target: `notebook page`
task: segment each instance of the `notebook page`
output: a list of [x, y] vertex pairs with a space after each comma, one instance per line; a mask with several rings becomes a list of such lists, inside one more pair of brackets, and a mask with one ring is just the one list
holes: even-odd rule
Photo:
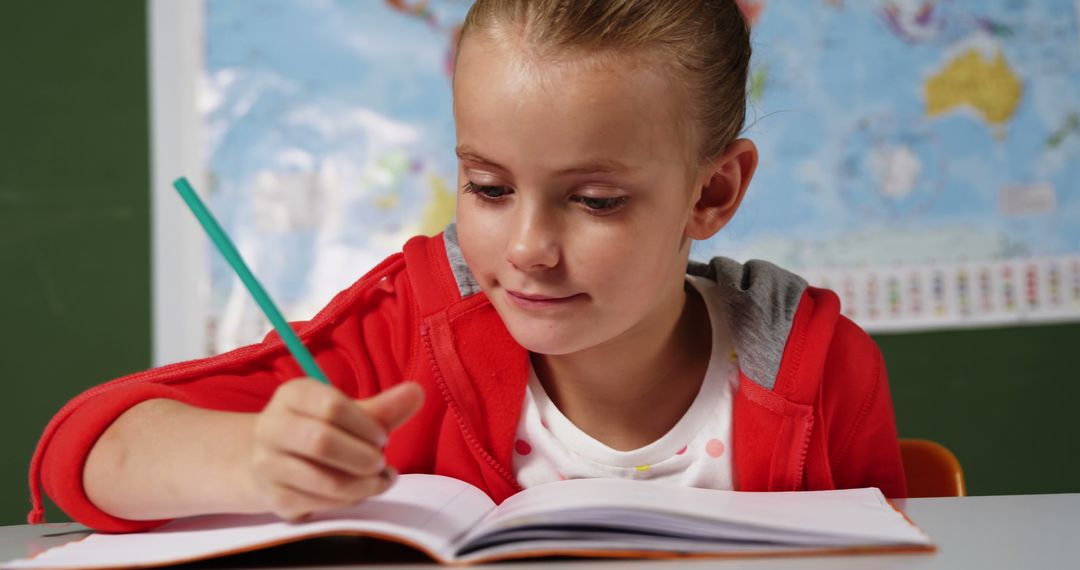
[[322, 513], [300, 523], [285, 522], [272, 515], [218, 515], [179, 519], [151, 532], [115, 535], [95, 534], [85, 539], [48, 550], [32, 559], [16, 560], [0, 564], [0, 568], [97, 568], [135, 566], [156, 566], [207, 558], [251, 549], [258, 545], [278, 544], [308, 537], [332, 534], [377, 534], [395, 536], [437, 558], [448, 560], [452, 557], [452, 540], [475, 525], [495, 504], [485, 494], [469, 484], [450, 478], [432, 475], [402, 475], [387, 492], [353, 507]]
[[601, 552], [640, 553], [690, 553], [700, 555], [715, 555], [790, 554], [818, 552], [823, 549], [800, 546], [751, 543], [712, 542], [636, 536], [623, 534], [579, 533], [573, 541], [568, 541], [563, 534], [557, 533], [550, 536], [539, 535], [527, 541], [514, 542], [485, 547], [479, 550], [459, 555], [458, 562], [467, 563], [488, 562], [518, 557], [523, 554], [538, 556], [555, 553], [564, 554], [574, 553], [585, 554]]
[[[467, 540], [502, 530], [531, 525], [556, 526], [567, 523], [640, 529], [646, 531], [712, 533], [715, 537], [813, 544], [817, 536], [822, 544], [906, 544], [929, 545], [930, 539], [891, 507], [876, 488], [782, 493], [755, 493], [687, 488], [651, 482], [608, 479], [584, 479], [557, 482], [530, 488], [508, 499], [488, 515]], [[725, 536], [719, 532], [726, 529], [754, 530], [753, 536]]]
[[856, 539], [844, 536], [784, 530], [780, 536], [776, 529], [753, 526], [726, 521], [679, 518], [670, 514], [620, 510], [589, 510], [585, 511], [564, 511], [555, 523], [534, 522], [476, 536], [457, 550], [459, 555], [482, 549], [486, 554], [492, 546], [516, 542], [525, 543], [540, 539], [561, 540], [567, 545], [576, 544], [587, 536], [597, 537], [603, 536], [614, 543], [624, 542], [628, 538], [655, 546], [674, 542], [698, 545], [690, 551], [708, 551], [711, 546], [720, 546], [727, 552], [737, 545], [739, 551], [745, 547], [766, 546], [763, 550], [774, 550], [777, 545], [806, 548], [896, 545], [893, 541], [874, 539]]

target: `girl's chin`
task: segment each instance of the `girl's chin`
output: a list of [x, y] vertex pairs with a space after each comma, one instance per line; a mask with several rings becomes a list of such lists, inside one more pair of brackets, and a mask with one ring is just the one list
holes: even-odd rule
[[511, 335], [520, 345], [530, 352], [554, 356], [574, 353], [589, 348], [593, 343], [592, 335], [585, 331], [595, 331], [598, 323], [595, 312], [558, 310], [550, 311], [533, 311], [510, 305], [509, 303], [493, 303]]
[[569, 354], [582, 350], [588, 346], [587, 340], [580, 337], [580, 326], [575, 331], [569, 327], [556, 327], [546, 326], [542, 328], [536, 327], [519, 327], [509, 326], [510, 333], [521, 346], [530, 352], [545, 355], [555, 356]]

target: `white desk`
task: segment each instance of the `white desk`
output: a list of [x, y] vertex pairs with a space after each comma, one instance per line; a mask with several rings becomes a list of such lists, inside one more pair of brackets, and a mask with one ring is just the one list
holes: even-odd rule
[[[937, 499], [912, 499], [896, 503], [933, 539], [940, 549], [936, 554], [912, 554], [676, 561], [577, 560], [553, 562], [549, 560], [487, 565], [476, 568], [512, 568], [518, 570], [541, 568], [577, 569], [582, 568], [725, 568], [825, 570], [865, 569], [973, 569], [1012, 568], [1019, 569], [1080, 568], [1080, 494], [1052, 494], [1046, 495], [996, 496]], [[347, 561], [373, 558], [384, 564], [394, 562], [397, 569], [439, 567], [422, 561], [422, 557], [395, 546], [378, 545], [356, 539], [330, 540], [287, 546], [279, 550], [247, 555], [243, 558], [202, 563], [199, 568], [321, 568], [358, 566]], [[33, 551], [81, 538], [86, 530], [77, 524], [41, 526], [0, 526], [0, 560], [22, 557]]]

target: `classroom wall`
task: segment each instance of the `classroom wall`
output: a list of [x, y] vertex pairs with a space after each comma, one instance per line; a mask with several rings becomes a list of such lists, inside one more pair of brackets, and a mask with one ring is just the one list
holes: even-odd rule
[[[22, 523], [27, 510], [26, 469], [37, 438], [49, 418], [69, 397], [98, 382], [150, 365], [149, 173], [145, 6], [141, 0], [19, 0], [0, 3], [0, 178], [0, 323], [0, 378], [5, 386], [0, 444], [0, 525]], [[1080, 398], [1078, 378], [1080, 324], [1051, 326], [876, 336], [888, 363], [901, 437], [930, 437], [951, 447], [965, 466], [971, 494], [1080, 492], [1080, 439], [1071, 408]], [[54, 507], [49, 507], [49, 520], [63, 520]]]
[[[149, 173], [145, 6], [143, 0], [7, 0], [0, 4], [0, 322], [0, 380], [3, 388], [0, 414], [0, 524], [23, 523], [28, 510], [27, 467], [38, 437], [48, 419], [69, 398], [91, 385], [150, 365]], [[50, 520], [61, 520], [57, 510], [49, 510]]]

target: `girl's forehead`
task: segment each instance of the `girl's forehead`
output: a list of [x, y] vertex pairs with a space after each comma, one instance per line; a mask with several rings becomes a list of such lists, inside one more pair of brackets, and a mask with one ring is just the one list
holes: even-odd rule
[[565, 48], [537, 46], [519, 38], [504, 34], [494, 35], [482, 33], [472, 33], [463, 38], [456, 57], [455, 72], [455, 86], [461, 74], [499, 72], [503, 80], [542, 85], [548, 84], [565, 85], [565, 81], [586, 82], [597, 79], [608, 79], [612, 76], [663, 75], [665, 80], [670, 80], [667, 72], [669, 68], [658, 50], [633, 50], [593, 49], [585, 47]]
[[686, 122], [678, 114], [685, 111], [680, 90], [673, 88], [671, 80], [663, 70], [640, 57], [629, 56], [622, 58], [606, 54], [601, 60], [567, 53], [552, 55], [480, 36], [463, 41], [456, 68], [454, 87], [454, 112], [459, 141], [470, 147], [491, 147], [535, 152], [541, 146], [546, 153], [579, 154], [586, 149], [618, 154], [631, 160], [654, 157], [665, 148], [682, 150], [687, 136], [679, 126]]

